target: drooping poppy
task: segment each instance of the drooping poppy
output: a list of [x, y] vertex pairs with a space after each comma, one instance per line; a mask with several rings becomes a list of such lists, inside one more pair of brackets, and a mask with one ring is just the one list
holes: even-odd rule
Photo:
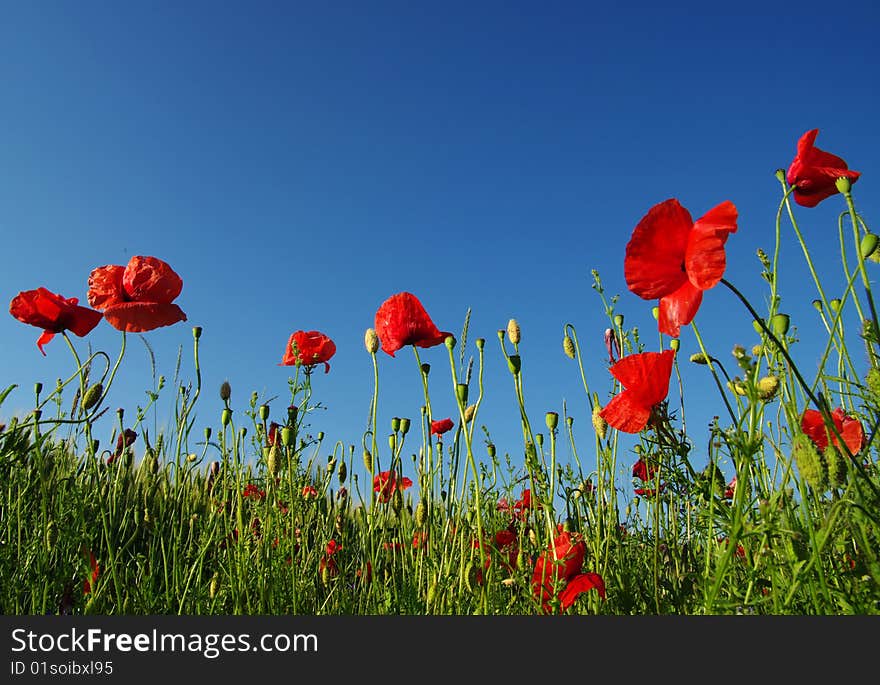
[[737, 209], [732, 202], [726, 201], [716, 206], [695, 222], [688, 211], [674, 198], [653, 206], [637, 225], [626, 248], [624, 267], [625, 279], [630, 290], [643, 299], [659, 299], [658, 327], [661, 333], [674, 337], [680, 335], [680, 326], [689, 324], [695, 316], [701, 303], [703, 292], [715, 286], [722, 279], [726, 265], [725, 244], [729, 234], [737, 231]]
[[69, 330], [79, 337], [83, 337], [97, 326], [103, 316], [100, 312], [78, 305], [78, 298], [65, 298], [61, 295], [53, 293], [45, 288], [41, 287], [34, 290], [20, 292], [11, 300], [9, 310], [11, 315], [21, 322], [41, 328], [43, 332], [37, 340], [37, 345], [42, 355], [46, 355], [43, 346], [52, 340], [55, 334]]
[[416, 296], [408, 292], [402, 292], [391, 296], [380, 306], [375, 315], [375, 331], [378, 336], [383, 350], [391, 356], [395, 357], [395, 352], [407, 345], [412, 345], [427, 348], [442, 344], [451, 333], [439, 331]]
[[608, 423], [622, 432], [637, 433], [644, 429], [650, 419], [654, 406], [661, 402], [667, 396], [675, 352], [670, 349], [660, 353], [648, 352], [628, 355], [609, 368], [610, 372], [626, 388], [613, 398], [598, 414]]
[[[831, 414], [832, 422], [852, 455], [858, 454], [865, 445], [865, 435], [861, 422], [857, 419], [846, 414], [842, 408], [838, 407]], [[826, 428], [821, 412], [813, 409], [809, 409], [804, 412], [801, 422], [801, 427], [803, 431], [812, 441], [820, 451], [824, 451], [829, 443], [829, 436], [833, 445], [839, 449], [841, 447], [837, 437], [834, 433]]]
[[563, 590], [558, 595], [561, 606], [561, 610], [569, 609], [575, 602], [580, 595], [594, 589], [596, 590], [602, 599], [606, 599], [606, 590], [604, 581], [599, 573], [583, 573], [577, 575], [570, 579]]
[[378, 498], [380, 502], [388, 502], [397, 490], [404, 490], [412, 486], [412, 480], [406, 477], [400, 477], [399, 479], [394, 471], [384, 471], [374, 476], [373, 485], [373, 490], [378, 493]]
[[336, 345], [329, 337], [318, 331], [304, 331], [300, 330], [293, 333], [289, 338], [282, 361], [279, 365], [290, 366], [304, 366], [309, 369], [318, 364], [323, 363], [325, 367], [325, 373], [329, 373], [330, 367], [328, 362], [336, 352]]
[[578, 533], [561, 532], [536, 561], [532, 579], [533, 590], [540, 599], [545, 612], [550, 610], [550, 600], [555, 596], [559, 598], [562, 610], [569, 608], [580, 594], [591, 589], [596, 589], [602, 598], [606, 597], [604, 583], [598, 574], [582, 574], [582, 568], [586, 552], [586, 545]]
[[444, 419], [431, 422], [431, 434], [440, 436], [453, 428], [454, 423], [449, 417]]
[[144, 332], [187, 320], [185, 313], [173, 301], [182, 291], [183, 283], [181, 277], [165, 262], [152, 256], [133, 256], [125, 267], [118, 265], [108, 265], [95, 268], [89, 276], [88, 302], [91, 306], [103, 312], [104, 317], [115, 329], [127, 332]]
[[813, 146], [820, 129], [813, 129], [803, 134], [798, 142], [796, 154], [786, 174], [786, 180], [794, 189], [794, 198], [797, 203], [806, 207], [814, 207], [823, 200], [839, 192], [836, 183], [837, 179], [843, 177], [854, 183], [860, 176], [860, 172], [849, 170], [847, 163], [839, 157]]
[[653, 477], [656, 472], [656, 466], [650, 465], [641, 457], [633, 466], [632, 473], [633, 478], [637, 478], [643, 482], [647, 482], [653, 479]]
[[125, 429], [123, 433], [119, 434], [117, 438], [114, 452], [107, 458], [107, 465], [112, 464], [116, 459], [120, 458], [131, 445], [133, 445], [137, 438], [137, 433], [131, 429]]

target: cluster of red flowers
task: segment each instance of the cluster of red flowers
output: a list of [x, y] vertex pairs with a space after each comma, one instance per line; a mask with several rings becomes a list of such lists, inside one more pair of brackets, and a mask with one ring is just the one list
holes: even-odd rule
[[412, 480], [406, 477], [398, 477], [394, 471], [384, 471], [375, 475], [373, 481], [373, 488], [374, 492], [378, 493], [378, 500], [383, 503], [389, 502], [396, 491], [402, 491], [412, 486], [413, 484]]
[[577, 533], [561, 532], [536, 561], [532, 578], [533, 590], [542, 603], [545, 614], [552, 610], [551, 601], [554, 597], [558, 600], [560, 611], [570, 608], [582, 593], [595, 589], [603, 600], [606, 596], [606, 589], [602, 577], [596, 573], [585, 573], [582, 569], [586, 551], [586, 544]]

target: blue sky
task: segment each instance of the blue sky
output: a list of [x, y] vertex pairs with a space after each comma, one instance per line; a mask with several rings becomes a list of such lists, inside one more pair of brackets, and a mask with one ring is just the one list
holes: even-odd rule
[[[41, 286], [85, 302], [88, 274], [96, 265], [125, 264], [132, 255], [152, 255], [169, 262], [185, 281], [179, 302], [189, 321], [145, 334], [162, 373], [170, 378], [183, 345], [182, 378], [192, 379], [191, 326], [200, 325], [203, 391], [195, 427], [219, 426], [219, 383], [229, 379], [239, 420], [253, 391], [271, 402], [273, 418], [283, 416], [291, 370], [277, 365], [293, 330], [323, 330], [339, 346], [329, 374], [314, 375], [314, 397], [326, 407], [310, 421], [327, 443], [361, 444], [372, 391], [372, 369], [362, 338], [382, 300], [405, 289], [417, 295], [439, 327], [458, 334], [471, 307], [469, 340], [486, 337], [486, 395], [481, 416], [501, 452], [522, 459], [513, 385], [495, 335], [513, 316], [521, 323], [525, 402], [534, 425], [567, 403], [587, 463], [592, 442], [587, 405], [575, 363], [562, 354], [563, 324], [574, 324], [587, 359], [589, 384], [605, 400], [611, 387], [601, 333], [609, 325], [591, 285], [594, 268], [628, 324], [638, 326], [648, 349], [660, 349], [651, 305], [625, 290], [622, 255], [632, 229], [653, 204], [674, 196], [697, 217], [726, 199], [739, 207], [739, 232], [728, 240], [728, 278], [760, 305], [766, 292], [754, 250], [771, 251], [780, 188], [772, 173], [790, 164], [801, 133], [819, 127], [818, 146], [841, 156], [864, 175], [853, 189], [858, 207], [871, 226], [880, 214], [873, 181], [880, 173], [880, 138], [876, 133], [877, 12], [871, 3], [773, 5], [769, 3], [404, 3], [37, 2], [8, 4], [0, 31], [0, 221], [6, 257], [0, 279], [4, 298]], [[73, 372], [71, 355], [59, 337], [40, 355], [35, 345], [38, 329], [0, 317], [0, 385], [20, 384], [0, 409], [0, 418], [29, 408], [34, 380], [49, 385]], [[817, 358], [809, 343], [823, 332], [810, 302], [816, 295], [789, 227], [782, 248], [781, 293], [803, 340], [801, 359], [809, 371]], [[380, 352], [380, 445], [393, 415], [418, 419], [423, 393], [411, 351], [402, 349], [395, 360]], [[757, 342], [745, 313], [729, 292], [709, 291], [696, 321], [711, 351], [726, 361], [733, 345]], [[827, 284], [840, 283], [836, 218], [845, 205], [838, 195], [812, 210], [795, 210]], [[109, 403], [133, 414], [151, 386], [146, 346], [133, 334]], [[695, 445], [705, 445], [705, 426], [723, 407], [704, 369], [684, 365], [687, 417]], [[434, 417], [455, 416], [446, 349], [422, 350], [430, 364]], [[117, 353], [120, 334], [104, 322], [87, 338], [94, 348]], [[159, 424], [170, 414], [174, 395], [166, 389], [159, 403]], [[693, 333], [684, 329], [681, 352], [697, 351]], [[95, 432], [108, 441], [113, 428], [109, 417]]]

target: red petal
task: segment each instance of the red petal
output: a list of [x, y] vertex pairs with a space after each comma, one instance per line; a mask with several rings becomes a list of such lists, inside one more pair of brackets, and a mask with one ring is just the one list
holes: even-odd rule
[[659, 304], [658, 328], [661, 333], [677, 338], [680, 334], [680, 327], [691, 323], [697, 312], [702, 300], [702, 291], [692, 285], [689, 281], [685, 281], [683, 285], [675, 292], [660, 299]]
[[578, 575], [571, 579], [563, 591], [559, 595], [562, 610], [567, 609], [573, 605], [580, 594], [596, 589], [602, 599], [606, 599], [606, 591], [604, 582], [601, 576], [595, 573], [587, 573]]
[[644, 429], [647, 424], [651, 414], [651, 406], [643, 403], [636, 394], [628, 390], [624, 390], [613, 398], [600, 412], [600, 416], [611, 426], [623, 432], [630, 433], [637, 433]]
[[384, 351], [393, 357], [395, 352], [405, 346], [410, 344], [426, 348], [442, 344], [451, 333], [439, 331], [428, 315], [420, 301], [412, 293], [404, 292], [390, 296], [377, 310], [374, 327]]
[[[854, 418], [844, 415], [844, 410], [838, 409], [834, 412], [836, 416], [835, 424], [839, 416], [841, 423], [839, 430], [844, 442], [852, 455], [856, 455], [863, 449], [865, 442], [865, 436], [863, 428], [860, 421]], [[835, 444], [838, 444], [836, 437], [835, 438]]]
[[98, 310], [102, 310], [106, 307], [124, 302], [126, 298], [123, 283], [124, 267], [117, 265], [107, 265], [93, 269], [89, 276], [88, 283], [89, 288], [87, 298], [90, 306]]
[[103, 317], [101, 312], [91, 309], [75, 305], [66, 313], [65, 318], [66, 328], [79, 337], [83, 337], [96, 327]]
[[133, 301], [163, 303], [170, 303], [181, 293], [183, 285], [182, 280], [167, 263], [154, 257], [144, 256], [133, 256], [124, 270], [122, 282], [128, 298]]
[[675, 198], [653, 206], [637, 225], [627, 246], [624, 264], [624, 273], [627, 284], [631, 291], [644, 299], [656, 299], [677, 290], [686, 279], [683, 267], [688, 236], [693, 226], [691, 215]]
[[845, 177], [854, 183], [859, 177], [861, 173], [849, 170], [847, 164], [842, 158], [815, 147], [814, 143], [819, 129], [814, 129], [805, 133], [799, 141], [797, 153], [788, 170], [786, 178], [789, 184], [795, 186], [794, 196], [797, 203], [807, 207], [813, 207], [826, 198], [839, 192], [836, 187], [836, 178]]
[[51, 341], [56, 334], [48, 330], [44, 330], [40, 336], [37, 341], [37, 345], [41, 353], [46, 356], [45, 350], [43, 348], [44, 345]]
[[822, 414], [817, 410], [809, 409], [804, 412], [801, 421], [801, 428], [804, 434], [808, 436], [820, 451], [825, 449], [828, 444], [828, 437]]
[[169, 303], [128, 302], [107, 307], [104, 312], [104, 316], [111, 325], [118, 330], [129, 332], [146, 332], [157, 328], [171, 325], [180, 321], [186, 321], [187, 317], [178, 305]]
[[705, 290], [715, 286], [723, 276], [726, 265], [726, 258], [724, 247], [729, 234], [737, 231], [737, 222], [738, 214], [735, 205], [729, 201], [725, 201], [709, 211], [695, 223], [689, 238], [685, 258], [685, 264], [688, 277], [691, 283], [698, 288]]
[[675, 353], [670, 349], [660, 353], [652, 352], [647, 352], [629, 355], [610, 367], [610, 372], [626, 388], [632, 390], [638, 395], [643, 398], [648, 406], [653, 406], [665, 398], [668, 393], [669, 382]]

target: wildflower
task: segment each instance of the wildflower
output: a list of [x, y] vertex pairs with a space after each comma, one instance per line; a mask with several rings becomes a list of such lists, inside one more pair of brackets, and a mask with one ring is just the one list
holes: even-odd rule
[[725, 489], [723, 496], [724, 499], [729, 500], [733, 499], [735, 492], [737, 482], [737, 478], [735, 475], [732, 480], [728, 483]]
[[406, 291], [390, 296], [378, 309], [375, 316], [375, 331], [379, 338], [383, 350], [394, 358], [396, 351], [407, 345], [412, 345], [427, 348], [442, 344], [451, 333], [439, 331], [416, 296]]
[[98, 267], [91, 272], [89, 279], [88, 301], [92, 307], [103, 312], [104, 318], [117, 330], [129, 332], [143, 332], [187, 320], [185, 313], [172, 301], [182, 292], [183, 281], [166, 262], [150, 256], [133, 256], [127, 266], [109, 265]]
[[813, 129], [803, 134], [797, 145], [797, 152], [786, 174], [786, 180], [794, 189], [794, 198], [797, 203], [806, 207], [814, 207], [823, 200], [839, 192], [836, 183], [838, 178], [846, 178], [851, 184], [860, 177], [860, 172], [851, 171], [843, 159], [813, 146], [820, 129]]
[[652, 480], [657, 470], [656, 466], [648, 464], [644, 459], [640, 458], [633, 466], [632, 471], [632, 477], [637, 478], [643, 482], [648, 482]]
[[579, 595], [594, 588], [604, 600], [606, 595], [604, 583], [598, 574], [581, 572], [586, 552], [586, 545], [578, 533], [562, 532], [538, 558], [535, 564], [532, 579], [533, 592], [541, 599], [545, 613], [550, 611], [550, 601], [554, 596], [558, 597], [562, 611], [572, 606]]
[[137, 433], [131, 429], [125, 429], [117, 438], [114, 452], [107, 458], [107, 465], [111, 464], [123, 455], [126, 449], [134, 443], [137, 437]]
[[431, 434], [440, 436], [453, 428], [454, 422], [449, 418], [433, 421], [431, 423]]
[[302, 488], [302, 494], [303, 498], [308, 499], [316, 499], [318, 495], [317, 489], [313, 486], [307, 485]]
[[643, 299], [659, 298], [658, 326], [660, 332], [673, 337], [679, 337], [680, 326], [689, 324], [695, 316], [702, 300], [703, 292], [715, 286], [722, 278], [726, 265], [725, 244], [729, 234], [737, 231], [737, 210], [732, 202], [726, 201], [716, 206], [694, 223], [688, 211], [674, 198], [653, 206], [637, 225], [627, 246], [624, 264], [625, 279], [630, 290]]
[[84, 550], [87, 552], [89, 559], [90, 574], [83, 584], [83, 595], [89, 594], [93, 590], [94, 586], [98, 579], [100, 574], [100, 567], [93, 553], [89, 550]]
[[410, 478], [403, 477], [397, 478], [395, 471], [383, 471], [375, 476], [373, 482], [373, 490], [379, 494], [378, 500], [383, 503], [390, 501], [395, 492], [401, 491], [407, 489], [412, 486], [412, 482]]
[[768, 401], [774, 398], [780, 386], [780, 381], [779, 377], [773, 374], [771, 374], [761, 378], [757, 385], [758, 395], [761, 400]]
[[252, 498], [256, 500], [262, 500], [266, 495], [265, 491], [257, 487], [255, 484], [251, 483], [244, 488], [242, 492], [242, 498]]
[[304, 366], [310, 371], [315, 365], [323, 363], [325, 367], [325, 373], [329, 373], [330, 367], [328, 362], [336, 352], [336, 345], [329, 337], [317, 331], [307, 331], [298, 330], [291, 335], [287, 344], [281, 365], [288, 366]]
[[339, 572], [338, 566], [334, 556], [342, 549], [342, 545], [334, 540], [336, 539], [332, 539], [326, 544], [325, 553], [321, 558], [319, 564], [319, 573], [322, 581], [327, 582], [329, 578], [337, 576]]
[[609, 363], [613, 364], [620, 359], [620, 350], [617, 336], [613, 329], [609, 328], [606, 328], [604, 334], [604, 342], [609, 358]]
[[35, 290], [22, 291], [11, 300], [9, 310], [11, 315], [21, 322], [41, 328], [43, 332], [37, 340], [37, 345], [42, 355], [46, 355], [43, 346], [52, 340], [55, 334], [69, 330], [79, 337], [83, 337], [97, 326], [103, 316], [100, 312], [80, 306], [77, 298], [65, 298], [61, 295], [52, 293], [48, 289], [41, 287]]
[[[857, 419], [846, 415], [842, 408], [836, 408], [831, 415], [832, 422], [852, 455], [856, 455], [864, 447], [865, 437], [861, 422]], [[822, 415], [818, 410], [809, 409], [804, 412], [801, 422], [801, 427], [803, 431], [812, 441], [820, 451], [824, 451], [829, 443], [829, 435], [833, 445], [839, 449], [841, 448], [836, 435], [827, 429], [823, 420]]]
[[531, 489], [524, 489], [519, 500], [514, 503], [513, 508], [515, 515], [521, 519], [524, 519], [528, 514], [529, 510], [542, 508], [540, 501], [532, 502]]
[[667, 396], [675, 351], [666, 350], [660, 353], [648, 352], [629, 355], [610, 367], [611, 374], [626, 388], [617, 395], [599, 412], [599, 416], [612, 426], [626, 433], [638, 433], [647, 425], [655, 405], [659, 404]]

